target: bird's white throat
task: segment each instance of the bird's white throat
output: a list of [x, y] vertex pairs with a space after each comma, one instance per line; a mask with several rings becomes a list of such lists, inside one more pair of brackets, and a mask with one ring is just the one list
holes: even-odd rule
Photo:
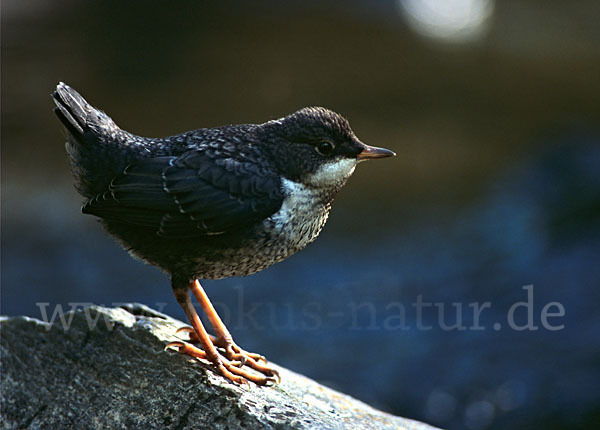
[[327, 219], [330, 207], [329, 202], [323, 199], [322, 193], [319, 189], [283, 178], [282, 183], [286, 196], [279, 211], [272, 215], [267, 221], [277, 233], [279, 240], [285, 240], [287, 252], [292, 253], [303, 248], [317, 237]]
[[317, 188], [334, 188], [341, 187], [352, 174], [354, 172], [357, 162], [357, 160], [353, 158], [341, 158], [341, 157], [333, 160], [320, 166], [316, 172], [307, 175], [303, 178], [303, 182], [310, 186]]

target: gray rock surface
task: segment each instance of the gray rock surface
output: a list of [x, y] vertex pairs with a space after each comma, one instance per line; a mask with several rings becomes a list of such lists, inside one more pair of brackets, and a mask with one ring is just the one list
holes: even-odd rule
[[185, 324], [137, 303], [116, 308], [90, 306], [65, 314], [69, 327], [66, 331], [60, 321], [52, 325], [27, 317], [1, 317], [1, 410], [2, 428], [101, 428], [302, 429], [431, 429], [428, 425], [384, 413], [350, 397], [325, 387], [307, 378], [280, 367], [282, 383], [273, 387], [240, 387], [228, 382], [211, 371], [208, 365], [173, 352], [164, 352], [164, 345], [175, 338], [174, 331]]

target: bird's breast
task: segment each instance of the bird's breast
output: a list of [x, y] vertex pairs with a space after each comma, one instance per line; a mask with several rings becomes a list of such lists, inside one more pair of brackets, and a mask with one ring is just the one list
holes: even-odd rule
[[212, 279], [234, 276], [245, 276], [255, 273], [283, 260], [302, 249], [316, 239], [326, 222], [330, 208], [331, 195], [283, 178], [282, 184], [285, 195], [281, 208], [252, 229], [248, 231], [248, 236], [239, 244], [232, 245], [228, 240], [219, 243], [219, 252], [215, 254], [214, 249], [202, 248], [201, 252], [195, 249], [191, 258], [180, 259], [185, 268], [199, 278]]
[[280, 209], [265, 221], [267, 228], [286, 249], [281, 251], [289, 255], [303, 248], [316, 238], [324, 226], [330, 210], [330, 203], [328, 196], [317, 190], [287, 179], [283, 179], [282, 183], [286, 196]]

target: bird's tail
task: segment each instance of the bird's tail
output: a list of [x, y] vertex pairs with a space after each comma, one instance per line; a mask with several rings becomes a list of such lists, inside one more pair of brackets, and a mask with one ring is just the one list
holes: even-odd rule
[[77, 92], [67, 85], [61, 82], [57, 86], [52, 96], [56, 106], [54, 111], [68, 132], [68, 138], [66, 144], [66, 149], [70, 157], [76, 181], [75, 185], [79, 192], [87, 198], [91, 198], [106, 190], [111, 179], [125, 167], [134, 158], [134, 153], [131, 148], [139, 138], [119, 128], [109, 116], [92, 106]]

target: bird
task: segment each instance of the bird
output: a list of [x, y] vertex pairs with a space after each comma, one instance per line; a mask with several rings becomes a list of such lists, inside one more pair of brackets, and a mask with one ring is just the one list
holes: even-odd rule
[[[190, 340], [169, 342], [166, 348], [206, 362], [217, 374], [236, 384], [274, 385], [280, 381], [279, 374], [262, 355], [246, 351], [237, 345], [217, 313], [201, 285], [199, 280], [251, 275], [287, 258], [315, 240], [325, 225], [334, 198], [361, 161], [395, 156], [391, 150], [366, 145], [359, 140], [344, 117], [324, 107], [306, 107], [286, 116], [259, 124], [228, 125], [211, 128], [201, 128], [162, 138], [141, 137], [121, 129], [107, 114], [91, 105], [74, 89], [60, 81], [52, 95], [55, 113], [66, 130], [66, 150], [70, 159], [76, 189], [84, 198], [82, 212], [97, 217], [103, 226], [133, 257], [160, 268], [170, 276], [172, 291], [192, 326], [181, 327], [176, 333], [186, 332]], [[214, 329], [214, 335], [208, 334], [191, 301], [190, 290]]]

